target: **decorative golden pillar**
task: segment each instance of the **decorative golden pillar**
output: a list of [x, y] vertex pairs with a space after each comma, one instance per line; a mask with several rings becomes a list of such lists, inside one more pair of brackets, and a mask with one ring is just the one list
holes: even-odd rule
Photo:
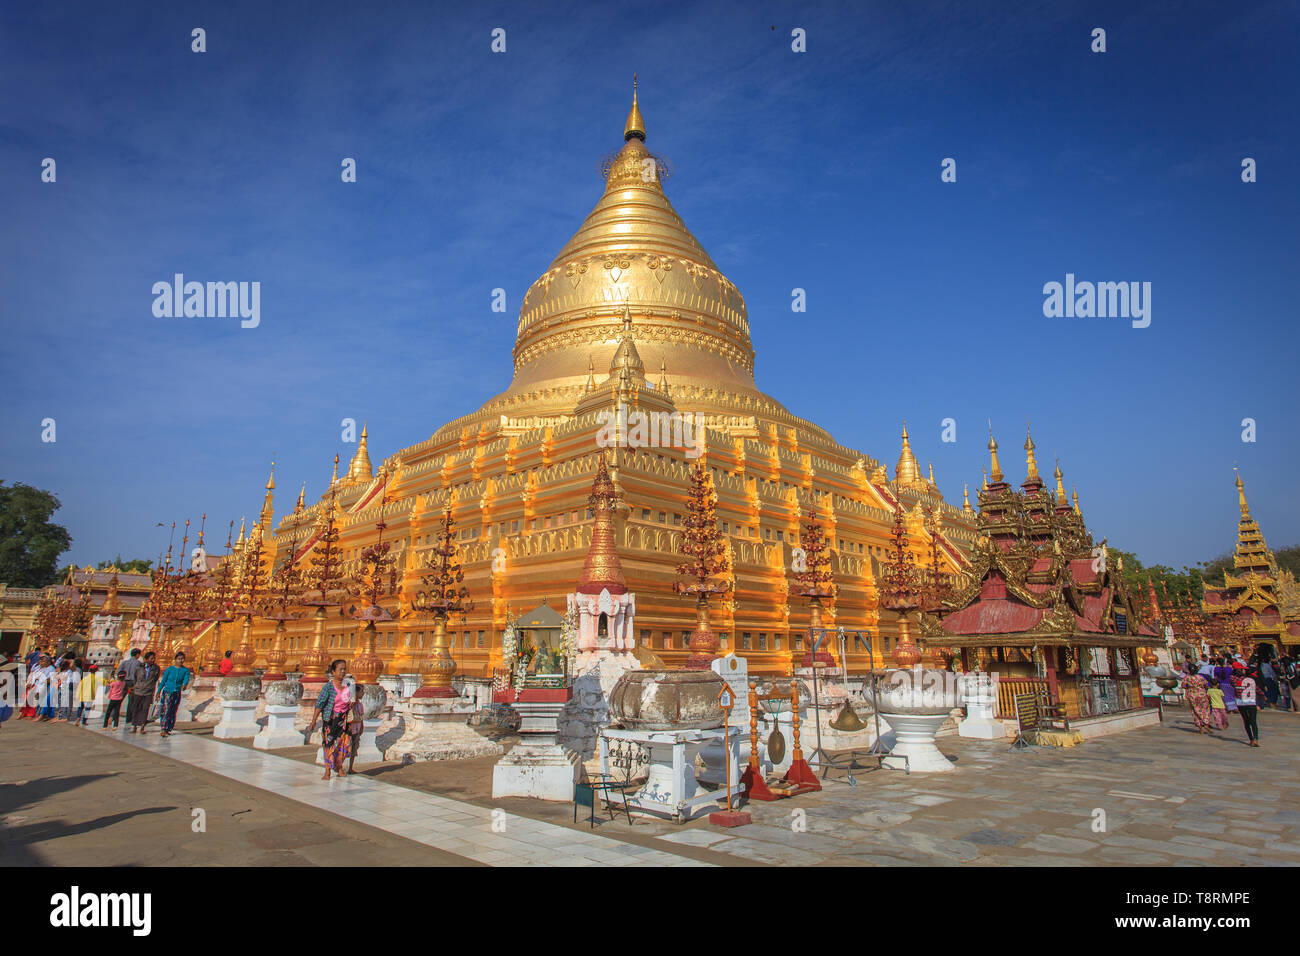
[[251, 614], [245, 614], [242, 625], [240, 644], [232, 655], [232, 668], [228, 676], [236, 677], [253, 675], [252, 667], [257, 655], [250, 640]]
[[452, 688], [452, 679], [456, 670], [456, 664], [449, 651], [446, 630], [447, 615], [443, 612], [436, 612], [434, 619], [434, 633], [433, 644], [422, 671], [422, 685], [413, 696], [422, 698], [433, 697], [449, 698], [458, 696]]
[[299, 661], [299, 666], [303, 673], [302, 681], [318, 684], [323, 684], [326, 678], [326, 669], [330, 661], [325, 646], [326, 609], [324, 605], [317, 605], [314, 614], [314, 635], [312, 647]]
[[267, 651], [267, 668], [263, 675], [263, 683], [285, 680], [284, 666], [287, 659], [287, 652], [284, 645], [285, 635], [285, 621], [281, 619], [276, 621], [272, 643], [272, 647]]
[[221, 629], [223, 621], [218, 620], [214, 622], [212, 635], [201, 664], [200, 676], [207, 677], [221, 677], [220, 666], [223, 654], [222, 648]]
[[709, 670], [713, 661], [718, 657], [719, 639], [710, 627], [710, 610], [707, 593], [702, 592], [697, 595], [697, 626], [691, 635], [688, 644], [691, 653], [686, 660], [684, 665], [686, 669]]
[[370, 620], [363, 626], [359, 640], [360, 653], [351, 661], [350, 669], [357, 682], [365, 684], [376, 683], [383, 668], [383, 663], [376, 650], [377, 636], [377, 628], [374, 621]]
[[899, 621], [900, 635], [898, 644], [895, 650], [895, 660], [901, 667], [910, 668], [920, 663], [922, 659], [922, 653], [912, 639], [910, 631], [910, 623], [906, 613], [900, 613]]

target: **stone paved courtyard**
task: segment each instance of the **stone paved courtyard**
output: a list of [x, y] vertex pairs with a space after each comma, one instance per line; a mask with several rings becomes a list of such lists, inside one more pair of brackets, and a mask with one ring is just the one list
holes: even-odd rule
[[[219, 774], [234, 766], [268, 767], [265, 779], [239, 771], [242, 786], [293, 784], [279, 792], [300, 807], [275, 802], [278, 826], [320, 828], [321, 814], [372, 835], [394, 862], [577, 863], [768, 865], [1289, 865], [1300, 863], [1300, 759], [1300, 716], [1265, 711], [1260, 716], [1263, 747], [1247, 748], [1239, 721], [1215, 738], [1197, 735], [1185, 710], [1169, 710], [1163, 725], [1086, 742], [1072, 749], [1038, 748], [1013, 753], [1008, 741], [988, 742], [941, 738], [940, 747], [956, 760], [957, 771], [933, 776], [876, 770], [857, 775], [857, 787], [835, 779], [822, 792], [784, 801], [748, 804], [755, 824], [729, 831], [698, 820], [683, 826], [639, 818], [630, 829], [624, 820], [573, 824], [571, 806], [521, 799], [493, 802], [487, 789], [491, 760], [367, 767], [364, 781], [321, 783], [308, 750], [269, 756], [198, 733], [169, 754], [155, 734], [135, 743], [65, 726], [6, 725], [0, 744], [8, 748], [40, 741], [51, 770], [66, 771], [68, 758], [107, 748], [124, 753], [117, 775], [125, 785], [146, 769], [150, 788], [163, 781], [182, 785], [195, 766]], [[112, 827], [97, 826], [92, 847], [72, 801], [62, 799], [57, 820], [41, 829], [43, 841], [58, 841], [57, 863], [96, 863], [114, 856], [114, 839], [132, 840], [129, 805]], [[25, 753], [21, 764], [6, 760], [0, 779], [9, 784], [42, 776], [39, 759]], [[492, 832], [493, 809], [509, 816], [506, 834]], [[133, 763], [140, 746], [153, 752], [148, 769]], [[101, 818], [102, 808], [82, 805], [87, 820]], [[25, 801], [23, 815], [40, 811], [40, 801]], [[22, 829], [9, 830], [10, 845], [23, 841]], [[249, 854], [253, 863], [276, 863], [274, 857]], [[124, 786], [122, 793], [146, 794], [141, 787]], [[35, 862], [45, 854], [8, 857]], [[97, 736], [93, 748], [79, 736]]]

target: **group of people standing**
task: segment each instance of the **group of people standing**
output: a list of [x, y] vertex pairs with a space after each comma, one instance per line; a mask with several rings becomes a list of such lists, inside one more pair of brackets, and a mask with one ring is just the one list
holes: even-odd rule
[[1203, 654], [1197, 663], [1188, 658], [1184, 661], [1182, 683], [1184, 694], [1199, 733], [1209, 734], [1229, 728], [1229, 713], [1235, 712], [1240, 716], [1250, 746], [1259, 748], [1258, 711], [1262, 706], [1300, 713], [1300, 664], [1288, 657], [1275, 659], [1255, 655], [1248, 661], [1231, 654], [1211, 656]]
[[159, 704], [157, 712], [163, 737], [173, 733], [181, 696], [193, 676], [185, 664], [185, 654], [178, 651], [171, 666], [163, 671], [156, 662], [156, 653], [134, 649], [119, 666], [111, 681], [104, 682], [95, 664], [89, 665], [70, 655], [62, 655], [56, 662], [45, 649], [38, 649], [27, 657], [28, 673], [25, 698], [18, 718], [54, 722], [72, 722], [86, 727], [91, 709], [102, 692], [105, 700], [102, 727], [118, 729], [122, 716], [122, 706], [126, 705], [126, 723], [132, 733], [143, 733], [153, 714], [155, 701]]

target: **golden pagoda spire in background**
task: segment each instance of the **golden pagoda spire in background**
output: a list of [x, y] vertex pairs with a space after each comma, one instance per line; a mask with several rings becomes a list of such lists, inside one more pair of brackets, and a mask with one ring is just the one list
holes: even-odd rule
[[935, 481], [932, 462], [928, 462], [928, 483], [933, 489], [937, 490], [937, 485]]
[[1056, 480], [1056, 497], [1058, 505], [1065, 505], [1067, 501], [1066, 493], [1063, 486], [1063, 473], [1059, 466], [1059, 458], [1055, 466], [1054, 476]]
[[1077, 489], [1072, 491], [1073, 507], [1075, 514], [1081, 515], [1077, 490]]
[[662, 393], [666, 395], [668, 391], [668, 384], [665, 359], [661, 359], [660, 377], [658, 385], [658, 390]]
[[349, 481], [355, 481], [368, 482], [373, 479], [373, 468], [368, 455], [368, 435], [367, 424], [363, 422], [363, 428], [357, 450], [352, 459], [349, 468], [347, 477]]
[[1026, 453], [1027, 482], [1032, 481], [1040, 480], [1037, 465], [1035, 453], [1035, 446], [1027, 423], [1027, 437], [1024, 446]]
[[624, 136], [625, 142], [635, 137], [644, 142], [646, 137], [644, 120], [640, 111], [637, 96], [637, 76], [634, 72], [634, 90], [633, 103], [626, 122]]
[[267, 527], [271, 526], [273, 519], [273, 494], [275, 489], [274, 476], [274, 470], [275, 464], [273, 460], [270, 469], [270, 474], [265, 487], [266, 489], [263, 506], [259, 518], [259, 524]]
[[987, 447], [991, 458], [989, 476], [995, 484], [1003, 481], [1003, 474], [1001, 470], [997, 454], [998, 449], [998, 445], [993, 435], [990, 421], [989, 432], [989, 441]]
[[895, 483], [906, 485], [919, 483], [922, 481], [918, 464], [910, 447], [909, 435], [904, 421], [902, 432], [902, 448], [895, 472]]
[[588, 372], [588, 376], [585, 388], [585, 393], [590, 393], [595, 390], [596, 386], [594, 375], [594, 363], [591, 356], [589, 354]]
[[338, 483], [338, 468], [339, 456], [336, 452], [333, 463], [333, 471], [330, 486], [332, 488]]
[[1249, 515], [1249, 506], [1244, 491], [1244, 483], [1237, 469], [1233, 467], [1236, 474], [1235, 482], [1238, 492], [1240, 510], [1243, 516]]
[[967, 513], [971, 513], [973, 510], [970, 503], [967, 483], [963, 483], [963, 512]]

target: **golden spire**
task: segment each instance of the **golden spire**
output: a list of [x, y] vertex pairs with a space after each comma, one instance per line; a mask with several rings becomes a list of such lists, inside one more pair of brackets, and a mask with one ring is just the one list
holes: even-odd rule
[[1038, 472], [1035, 451], [1035, 446], [1027, 423], [1027, 437], [1024, 446], [1026, 453], [1026, 459], [1027, 475], [1026, 482], [1040, 480]]
[[915, 484], [921, 482], [919, 466], [910, 447], [909, 437], [905, 422], [904, 423], [902, 433], [902, 448], [895, 472], [895, 482], [899, 484]]
[[1054, 475], [1056, 482], [1056, 498], [1059, 505], [1067, 504], [1066, 494], [1063, 485], [1063, 473], [1059, 466], [1059, 458], [1055, 468]]
[[363, 428], [357, 450], [350, 464], [347, 478], [352, 481], [369, 481], [373, 479], [373, 469], [368, 454], [368, 436], [367, 425], [363, 422]]
[[637, 78], [634, 72], [634, 90], [633, 103], [626, 122], [624, 136], [625, 142], [635, 137], [644, 142], [646, 137], [644, 120], [639, 109], [637, 97]]
[[295, 508], [295, 512], [302, 511], [305, 507], [305, 481], [304, 481], [300, 490], [300, 491]]
[[594, 362], [589, 354], [588, 376], [585, 388], [585, 392], [589, 393], [595, 390], [596, 385], [594, 378]]
[[933, 488], [937, 488], [937, 486], [934, 477], [932, 462], [928, 462], [928, 483]]
[[330, 484], [331, 489], [338, 481], [338, 468], [339, 456], [336, 452], [333, 463], [333, 472]]
[[668, 385], [666, 369], [666, 360], [661, 359], [660, 379], [658, 385], [658, 390], [662, 393], [666, 395], [668, 391]]
[[1000, 483], [1003, 479], [1003, 474], [1001, 470], [997, 455], [998, 445], [993, 435], [990, 422], [988, 449], [991, 457], [991, 461], [989, 475], [995, 483]]
[[1073, 502], [1073, 509], [1075, 513], [1081, 515], [1079, 504], [1079, 500], [1077, 490], [1073, 490], [1072, 494]]
[[981, 487], [980, 491], [984, 492], [988, 490], [988, 476], [987, 469], [983, 468], [981, 469], [983, 478]]
[[270, 475], [267, 482], [263, 506], [259, 518], [259, 523], [269, 527], [273, 520], [273, 495], [275, 487], [274, 478], [274, 469], [275, 465], [273, 460], [271, 464]]
[[1243, 516], [1249, 515], [1249, 508], [1246, 497], [1244, 493], [1244, 484], [1240, 475], [1234, 466], [1234, 471], [1236, 475], [1235, 483], [1238, 491], [1240, 509]]
[[611, 360], [610, 371], [611, 376], [618, 374], [622, 380], [621, 370], [626, 368], [629, 379], [644, 381], [644, 365], [634, 342], [632, 322], [629, 305], [625, 305], [620, 342]]
[[967, 513], [971, 513], [973, 509], [972, 508], [969, 500], [968, 487], [966, 483], [963, 483], [963, 512]]
[[240, 529], [235, 544], [235, 548], [238, 549], [242, 546], [245, 536], [245, 517], [241, 515]]
[[614, 525], [614, 515], [618, 499], [618, 492], [606, 466], [605, 454], [598, 454], [598, 467], [589, 499], [594, 516], [594, 523], [590, 545], [579, 580], [577, 591], [584, 594], [598, 594], [606, 588], [613, 594], [627, 594], [626, 582], [617, 553]]

